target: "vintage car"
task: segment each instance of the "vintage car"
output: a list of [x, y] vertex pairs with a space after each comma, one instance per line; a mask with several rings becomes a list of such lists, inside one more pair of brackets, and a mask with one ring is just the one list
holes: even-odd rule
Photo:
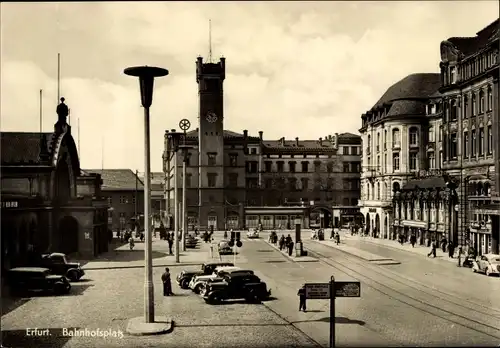
[[33, 267], [37, 267], [48, 268], [53, 274], [66, 276], [71, 281], [77, 281], [86, 274], [82, 268], [81, 269], [80, 263], [76, 263], [68, 262], [65, 254], [61, 253], [52, 253], [50, 254], [42, 254], [34, 261], [29, 266]]
[[478, 258], [478, 260], [472, 262], [472, 268], [473, 272], [484, 272], [487, 276], [494, 275], [500, 276], [500, 255], [496, 254], [486, 254]]
[[258, 238], [259, 238], [259, 232], [256, 230], [249, 230], [247, 233], [247, 238], [251, 239]]
[[17, 267], [9, 270], [7, 274], [7, 281], [13, 295], [20, 295], [31, 292], [49, 292], [58, 295], [69, 293], [71, 286], [69, 280], [64, 276], [52, 274], [48, 268], [32, 267]]
[[214, 281], [207, 283], [201, 294], [201, 295], [206, 302], [210, 304], [217, 304], [223, 301], [233, 299], [244, 299], [249, 302], [258, 302], [269, 299], [272, 291], [267, 289], [266, 283], [261, 281], [260, 278], [253, 274], [232, 274], [230, 275], [225, 275], [221, 281], [215, 282]]
[[236, 273], [249, 274], [253, 274], [254, 272], [250, 270], [245, 270], [238, 267], [218, 267], [212, 275], [200, 276], [193, 277], [188, 287], [193, 290], [198, 295], [204, 287], [206, 282], [210, 281], [221, 280], [224, 275], [229, 274]]
[[218, 244], [218, 251], [219, 255], [225, 255], [232, 254], [233, 252], [233, 248], [229, 246], [229, 241], [227, 240], [221, 240]]
[[188, 235], [185, 241], [185, 244], [186, 248], [196, 248], [197, 245], [199, 240], [193, 235]]
[[217, 267], [226, 266], [234, 266], [234, 264], [229, 262], [213, 262], [209, 263], [204, 263], [201, 267], [200, 271], [183, 270], [177, 275], [176, 280], [177, 284], [183, 289], [189, 289], [189, 284], [193, 277], [199, 275], [211, 275]]

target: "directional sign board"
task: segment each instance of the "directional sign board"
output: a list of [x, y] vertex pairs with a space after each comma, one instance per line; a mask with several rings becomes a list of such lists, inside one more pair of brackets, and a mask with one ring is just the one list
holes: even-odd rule
[[309, 284], [305, 284], [305, 291], [306, 299], [329, 299], [330, 297], [330, 284], [328, 283], [307, 283]]
[[358, 281], [337, 281], [333, 284], [335, 284], [335, 297], [360, 297], [360, 289], [361, 291], [360, 282]]

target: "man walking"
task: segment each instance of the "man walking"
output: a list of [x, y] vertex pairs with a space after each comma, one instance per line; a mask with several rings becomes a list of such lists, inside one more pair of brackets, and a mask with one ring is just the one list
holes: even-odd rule
[[299, 289], [297, 294], [299, 297], [299, 311], [307, 312], [306, 311], [306, 296], [305, 289], [305, 285], [304, 283], [300, 289]]
[[290, 241], [287, 246], [288, 246], [288, 255], [291, 256], [292, 256], [293, 251], [294, 243], [291, 239]]
[[172, 239], [170, 235], [167, 239], [168, 243], [169, 250], [169, 254], [172, 255], [173, 253], [172, 249], [173, 245], [173, 237]]
[[169, 268], [165, 268], [165, 272], [162, 275], [161, 280], [162, 278], [163, 288], [163, 295], [165, 296], [169, 296], [173, 295], [172, 290], [171, 283], [171, 279], [169, 271]]

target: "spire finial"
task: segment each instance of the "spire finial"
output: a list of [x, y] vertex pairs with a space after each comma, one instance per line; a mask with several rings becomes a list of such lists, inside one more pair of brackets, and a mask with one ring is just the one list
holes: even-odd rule
[[69, 109], [67, 105], [63, 102], [65, 102], [65, 98], [63, 97], [60, 98], [61, 103], [57, 106], [56, 112], [58, 115], [58, 122], [63, 123], [61, 124], [66, 124], [66, 117], [67, 117], [69, 113]]
[[209, 19], [209, 55], [208, 59], [209, 63], [212, 63], [212, 48], [211, 31], [211, 19]]

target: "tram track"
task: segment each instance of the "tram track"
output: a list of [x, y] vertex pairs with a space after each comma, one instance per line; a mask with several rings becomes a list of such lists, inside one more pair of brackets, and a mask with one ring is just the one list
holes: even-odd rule
[[[450, 299], [450, 297], [458, 298], [457, 294], [446, 297], [444, 292], [430, 288], [423, 284], [397, 275], [392, 275], [380, 266], [368, 264], [352, 256], [342, 256], [342, 262], [331, 258], [339, 258], [318, 251], [309, 249], [310, 254], [316, 255], [321, 262], [342, 272], [351, 275], [361, 281], [374, 290], [418, 310], [445, 320], [453, 324], [461, 326], [496, 339], [500, 339], [500, 313], [496, 308], [492, 309], [480, 304], [460, 298], [460, 302]], [[366, 270], [378, 277], [371, 276], [351, 266], [345, 266], [345, 262], [361, 267]], [[327, 245], [322, 247], [331, 249]]]

